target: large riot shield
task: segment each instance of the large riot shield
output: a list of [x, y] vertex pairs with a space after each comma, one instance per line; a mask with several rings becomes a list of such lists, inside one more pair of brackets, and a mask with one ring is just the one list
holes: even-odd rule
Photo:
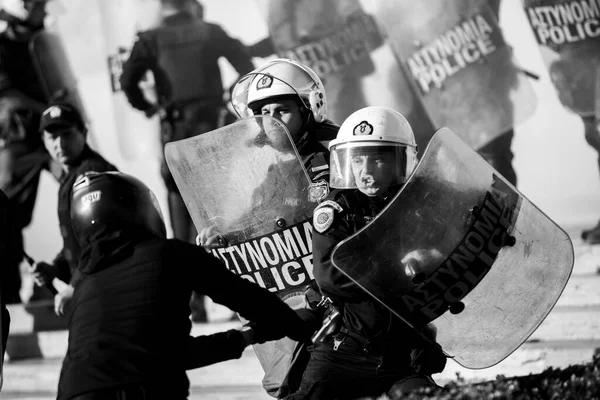
[[376, 16], [387, 30], [388, 38], [398, 59], [408, 72], [410, 82], [419, 94], [436, 128], [448, 127], [458, 132], [463, 140], [474, 149], [478, 149], [516, 124], [523, 121], [532, 115], [537, 103], [535, 94], [525, 74], [521, 73], [514, 59], [511, 47], [505, 43], [497, 16], [487, 2], [476, 0], [457, 0], [453, 1], [437, 0], [417, 2], [410, 0], [385, 0], [376, 11]]
[[560, 100], [565, 107], [582, 116], [593, 116], [595, 107], [594, 103], [596, 72], [600, 64], [600, 4], [596, 1], [560, 0], [521, 0], [531, 27], [538, 43], [543, 50], [542, 55], [549, 69], [550, 76], [557, 91]]
[[476, 369], [489, 367], [501, 361], [521, 345], [537, 328], [555, 305], [570, 276], [574, 260], [572, 244], [567, 234], [511, 185], [449, 129], [443, 128], [434, 135], [417, 168], [404, 187], [374, 221], [335, 248], [331, 258], [335, 265], [396, 315], [417, 329], [431, 322], [437, 329], [437, 340], [447, 354], [464, 367]]
[[[10, 239], [11, 233], [9, 227], [9, 212], [8, 205], [9, 201], [8, 198], [2, 190], [0, 190], [0, 259], [2, 262], [9, 257]], [[0, 268], [0, 390], [1, 392], [3, 381], [3, 365], [5, 349], [4, 348], [4, 330], [3, 321], [5, 313], [4, 312], [5, 305], [2, 299], [2, 276], [4, 275], [3, 270], [5, 268]]]
[[77, 81], [62, 41], [58, 34], [46, 30], [42, 30], [31, 38], [29, 46], [31, 56], [40, 82], [46, 97], [47, 102], [60, 101], [67, 101], [73, 103], [83, 114], [85, 111], [82, 100], [79, 95], [77, 87]]
[[[220, 248], [213, 250], [213, 254], [224, 262], [231, 271], [277, 294], [292, 307], [299, 306], [304, 288], [313, 280], [312, 265], [311, 225], [312, 211], [316, 205], [308, 200], [309, 178], [285, 126], [272, 117], [264, 116], [246, 119], [204, 134], [165, 145], [165, 155], [168, 165], [198, 231], [208, 230], [219, 235]], [[276, 346], [288, 346], [282, 341], [255, 345], [255, 351], [264, 369], [269, 365]]]

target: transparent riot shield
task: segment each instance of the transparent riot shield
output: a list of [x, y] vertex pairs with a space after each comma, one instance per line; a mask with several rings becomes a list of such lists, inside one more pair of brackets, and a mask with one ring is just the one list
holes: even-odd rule
[[331, 258], [337, 267], [396, 315], [417, 329], [431, 322], [437, 329], [437, 341], [448, 355], [464, 367], [475, 369], [490, 367], [507, 357], [531, 335], [553, 308], [569, 279], [574, 260], [572, 244], [567, 234], [501, 176], [474, 151], [449, 129], [443, 128], [435, 134], [415, 171], [401, 191], [374, 221], [336, 247]]
[[408, 71], [409, 80], [419, 94], [436, 128], [448, 127], [459, 133], [460, 137], [472, 148], [478, 149], [516, 124], [522, 122], [533, 114], [537, 103], [536, 95], [526, 76], [518, 67], [511, 50], [504, 40], [496, 15], [487, 2], [475, 0], [458, 0], [450, 2], [443, 0], [417, 2], [410, 0], [386, 0], [381, 3], [375, 14], [380, 23], [385, 27], [389, 41], [398, 59]]
[[53, 32], [43, 30], [35, 35], [31, 40], [29, 47], [36, 71], [48, 102], [59, 101], [66, 100], [76, 105], [82, 112], [84, 111], [83, 104], [79, 95], [77, 87], [77, 81], [61, 39], [59, 35]]
[[[165, 146], [165, 154], [168, 165], [198, 231], [208, 229], [221, 235], [220, 244], [227, 246], [237, 246], [264, 238], [250, 244], [253, 248], [263, 250], [254, 259], [255, 264], [234, 263], [247, 273], [261, 270], [272, 264], [274, 259], [285, 263], [290, 257], [276, 251], [283, 244], [270, 235], [284, 230], [288, 246], [294, 245], [298, 250], [304, 247], [295, 241], [294, 227], [299, 230], [303, 223], [311, 219], [315, 204], [308, 202], [309, 179], [285, 126], [275, 119], [267, 116], [261, 116], [243, 120], [228, 126], [191, 138], [170, 143]], [[264, 239], [265, 235], [271, 239]]]
[[[303, 290], [313, 281], [312, 264], [312, 212], [316, 204], [310, 202], [308, 192], [310, 180], [285, 126], [272, 117], [258, 115], [195, 137], [169, 143], [165, 147], [165, 154], [168, 165], [198, 231], [208, 230], [213, 234], [218, 234], [221, 247], [212, 251], [233, 272], [277, 294], [294, 309], [303, 301]], [[291, 355], [295, 343], [285, 339], [254, 346], [255, 352], [265, 371], [273, 362], [273, 355], [283, 348]]]
[[524, 9], [539, 46], [543, 49], [542, 54], [557, 92], [560, 100], [565, 107], [582, 116], [593, 116], [595, 107], [595, 84], [597, 67], [600, 67], [600, 22], [599, 6], [597, 2], [585, 2], [570, 0], [522, 0]]

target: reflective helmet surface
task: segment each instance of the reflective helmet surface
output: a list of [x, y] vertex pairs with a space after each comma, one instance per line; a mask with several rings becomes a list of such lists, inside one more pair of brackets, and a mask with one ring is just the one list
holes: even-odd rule
[[356, 111], [348, 117], [340, 127], [337, 137], [329, 143], [330, 157], [330, 184], [331, 188], [346, 189], [357, 188], [352, 169], [351, 163], [354, 157], [364, 155], [372, 157], [387, 156], [393, 156], [396, 167], [393, 173], [395, 177], [394, 184], [403, 184], [413, 171], [417, 163], [417, 147], [412, 129], [406, 118], [396, 111], [390, 108], [378, 106], [369, 106]]
[[316, 122], [323, 122], [327, 117], [327, 102], [324, 87], [318, 75], [311, 69], [293, 60], [280, 58], [271, 61], [240, 78], [234, 87], [232, 93], [232, 105], [241, 118], [246, 118], [254, 115], [253, 109], [257, 109], [263, 104], [280, 97], [297, 96], [307, 109], [311, 111]]
[[116, 230], [126, 228], [133, 227], [151, 232], [161, 237], [166, 237], [166, 228], [160, 207], [155, 195], [143, 182], [132, 176], [119, 172], [88, 172], [78, 177], [73, 186], [71, 209], [71, 222], [78, 241], [82, 244], [88, 238], [93, 236], [94, 232], [107, 226]]

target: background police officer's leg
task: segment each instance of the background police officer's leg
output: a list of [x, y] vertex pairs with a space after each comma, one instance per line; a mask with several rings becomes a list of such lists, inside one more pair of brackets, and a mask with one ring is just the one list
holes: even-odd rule
[[[600, 170], [600, 127], [596, 123], [595, 116], [589, 116], [585, 117], [582, 117], [585, 133], [585, 139], [590, 146], [595, 149], [598, 154], [598, 164]], [[600, 221], [595, 227], [582, 231], [582, 239], [591, 244], [600, 244]]]
[[511, 184], [516, 187], [517, 185], [517, 178], [516, 173], [512, 164], [513, 156], [511, 148], [514, 132], [512, 128], [488, 143], [479, 150], [479, 154]]

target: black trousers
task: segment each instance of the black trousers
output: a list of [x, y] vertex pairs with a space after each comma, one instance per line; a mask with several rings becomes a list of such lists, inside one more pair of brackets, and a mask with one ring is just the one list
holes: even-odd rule
[[71, 398], [70, 400], [144, 400], [148, 399], [145, 392], [144, 388], [139, 386], [129, 386], [125, 387], [100, 390], [79, 395]]
[[408, 355], [403, 355], [393, 352], [380, 352], [376, 350], [367, 348], [364, 343], [351, 337], [347, 336], [335, 351], [332, 340], [315, 344], [297, 392], [285, 397], [285, 400], [309, 399], [314, 400], [347, 400], [379, 396], [393, 389], [399, 389], [401, 385], [410, 385], [410, 389], [436, 385], [427, 377], [418, 375], [410, 365], [410, 359]]

